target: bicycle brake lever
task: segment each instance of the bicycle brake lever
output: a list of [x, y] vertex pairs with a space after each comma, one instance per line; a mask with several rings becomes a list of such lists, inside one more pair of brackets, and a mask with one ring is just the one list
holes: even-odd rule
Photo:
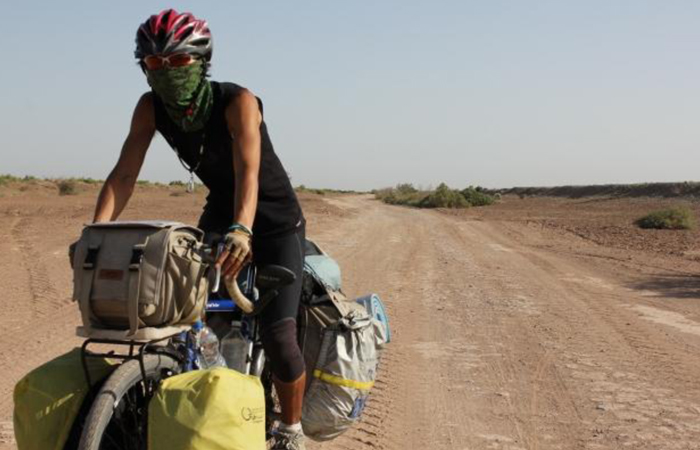
[[[214, 284], [211, 291], [212, 293], [216, 293], [219, 291], [221, 279], [221, 266], [216, 267]], [[220, 242], [217, 246], [215, 261], [219, 258], [224, 249], [224, 244]]]

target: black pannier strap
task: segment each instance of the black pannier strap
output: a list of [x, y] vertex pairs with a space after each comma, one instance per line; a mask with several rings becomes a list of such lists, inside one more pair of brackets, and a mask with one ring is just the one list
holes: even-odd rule
[[140, 268], [144, 253], [145, 246], [144, 244], [140, 244], [134, 246], [129, 266], [129, 271], [138, 271]]
[[90, 246], [88, 247], [83, 267], [84, 270], [90, 270], [94, 269], [99, 251], [100, 247], [98, 246]]

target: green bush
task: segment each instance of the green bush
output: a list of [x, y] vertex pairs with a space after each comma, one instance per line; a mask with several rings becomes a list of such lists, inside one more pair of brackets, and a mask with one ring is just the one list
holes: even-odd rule
[[696, 220], [691, 210], [687, 208], [679, 208], [663, 210], [653, 212], [637, 220], [635, 224], [641, 228], [646, 229], [657, 229], [684, 230], [696, 228]]
[[476, 188], [470, 187], [461, 191], [461, 194], [470, 205], [475, 206], [485, 206], [493, 204], [495, 202], [495, 198], [483, 192], [483, 189], [479, 187]]
[[95, 179], [88, 177], [80, 177], [82, 178], [78, 178], [75, 180], [88, 184], [98, 184], [102, 182], [103, 181]]
[[8, 174], [4, 174], [6, 175], [0, 175], [0, 185], [4, 185], [9, 183], [11, 182], [15, 182], [20, 180], [19, 178]]
[[413, 192], [401, 192], [397, 189], [391, 188], [387, 188], [374, 191], [375, 198], [384, 202], [385, 203], [395, 205], [402, 205], [418, 207], [427, 194], [419, 191]]
[[400, 194], [408, 195], [417, 193], [419, 191], [410, 183], [401, 183], [396, 186], [395, 190]]
[[76, 181], [72, 180], [62, 180], [58, 182], [58, 187], [59, 195], [75, 195], [78, 193]]
[[353, 190], [332, 189], [328, 188], [309, 188], [302, 184], [294, 188], [297, 193], [311, 193], [319, 195], [334, 194], [354, 194], [363, 193]]
[[375, 198], [389, 204], [411, 206], [423, 208], [467, 208], [471, 206], [483, 206], [492, 204], [497, 200], [492, 196], [486, 194], [484, 189], [479, 187], [470, 187], [461, 191], [450, 189], [445, 183], [441, 183], [434, 191], [421, 191], [417, 189], [411, 184], [407, 183], [397, 185], [395, 188], [388, 188], [373, 191]]
[[445, 183], [441, 183], [436, 190], [427, 195], [419, 204], [420, 207], [429, 208], [465, 208], [470, 206], [469, 202], [466, 199], [459, 191], [450, 189]]

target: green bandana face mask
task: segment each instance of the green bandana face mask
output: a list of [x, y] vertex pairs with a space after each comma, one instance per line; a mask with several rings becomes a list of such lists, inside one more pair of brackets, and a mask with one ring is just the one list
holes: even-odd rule
[[169, 116], [180, 128], [187, 132], [197, 131], [203, 128], [211, 112], [213, 101], [211, 85], [203, 76], [203, 65], [200, 60], [186, 66], [165, 68], [159, 70], [147, 71], [147, 77], [149, 85], [162, 101]]

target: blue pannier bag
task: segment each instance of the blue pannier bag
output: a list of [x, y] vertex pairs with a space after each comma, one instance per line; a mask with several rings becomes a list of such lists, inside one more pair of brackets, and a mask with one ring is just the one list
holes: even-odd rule
[[341, 291], [342, 286], [341, 279], [341, 271], [339, 266], [336, 261], [322, 251], [313, 241], [306, 240], [306, 252], [304, 268], [304, 272], [312, 277], [316, 282], [321, 284], [330, 291]]

